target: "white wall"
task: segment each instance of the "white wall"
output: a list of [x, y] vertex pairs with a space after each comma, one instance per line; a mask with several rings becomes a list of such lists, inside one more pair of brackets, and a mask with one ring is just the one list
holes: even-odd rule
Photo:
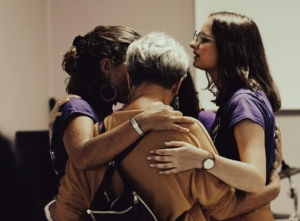
[[0, 30], [0, 102], [1, 111], [0, 118], [0, 132], [13, 140], [16, 130], [37, 130], [47, 128], [48, 100], [48, 55], [47, 40], [46, 5], [46, 1], [36, 0], [28, 0], [24, 1], [14, 0], [0, 0], [0, 21], [1, 19]]
[[[270, 69], [276, 83], [280, 91], [282, 99], [282, 109], [289, 110], [300, 109], [300, 90], [299, 83], [300, 79], [299, 68], [298, 66], [300, 57], [299, 55], [300, 47], [299, 38], [300, 40], [300, 30], [299, 26], [300, 18], [300, 1], [298, 0], [239, 0], [240, 1], [232, 0], [221, 1], [219, 0], [195, 0], [195, 29], [200, 30], [202, 25], [211, 12], [226, 11], [235, 12], [247, 15], [255, 21], [260, 31], [263, 41]], [[217, 109], [210, 101], [212, 97], [208, 91], [201, 94], [204, 107], [211, 109]], [[206, 78], [203, 71], [197, 70], [196, 74], [197, 78], [197, 83], [202, 86], [199, 88], [206, 88]]]

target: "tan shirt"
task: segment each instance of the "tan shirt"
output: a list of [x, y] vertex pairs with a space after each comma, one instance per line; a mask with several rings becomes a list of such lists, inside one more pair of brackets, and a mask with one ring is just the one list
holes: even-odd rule
[[[149, 155], [149, 151], [153, 149], [164, 148], [164, 142], [169, 141], [184, 141], [217, 154], [217, 152], [209, 136], [203, 126], [199, 122], [192, 124], [182, 124], [182, 126], [190, 128], [190, 133], [183, 133], [171, 131], [164, 131], [158, 132], [152, 131], [147, 134], [129, 155], [123, 160], [121, 164], [129, 180], [136, 191], [151, 209], [159, 221], [173, 221], [184, 213], [183, 220], [188, 221], [196, 221], [209, 220], [209, 215], [219, 219], [223, 219], [230, 215], [235, 206], [236, 202], [235, 189], [229, 186], [202, 169], [194, 169], [170, 175], [158, 175], [159, 170], [149, 167], [150, 162], [145, 159]], [[107, 165], [105, 165], [95, 170], [83, 172], [76, 169], [69, 160], [66, 167], [66, 175], [62, 178], [58, 196], [57, 205], [58, 214], [61, 220], [83, 220], [95, 194], [100, 184]], [[131, 118], [142, 111], [124, 111], [116, 112], [105, 119], [105, 124], [106, 130], [110, 130]], [[113, 191], [117, 195], [122, 191], [123, 185], [117, 172], [116, 172], [113, 178]]]

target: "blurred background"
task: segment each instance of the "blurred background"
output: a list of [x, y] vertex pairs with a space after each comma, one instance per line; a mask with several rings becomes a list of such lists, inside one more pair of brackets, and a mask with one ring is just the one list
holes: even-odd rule
[[[298, 139], [300, 136], [300, 76], [298, 68], [300, 45], [299, 14], [300, 4], [299, 0], [254, 0], [250, 1], [242, 0], [238, 1], [230, 0], [90, 0], [0, 0], [0, 68], [0, 105], [1, 109], [0, 122], [0, 133], [7, 137], [15, 144], [16, 148], [25, 148], [27, 140], [23, 142], [22, 138], [23, 134], [34, 132], [42, 133], [43, 141], [27, 144], [41, 146], [40, 149], [47, 148], [47, 128], [49, 109], [49, 98], [57, 99], [65, 95], [65, 81], [67, 74], [61, 69], [62, 54], [66, 52], [77, 35], [84, 35], [98, 25], [122, 25], [131, 27], [145, 34], [152, 31], [163, 31], [173, 36], [182, 44], [193, 60], [193, 54], [188, 45], [192, 39], [195, 29], [200, 30], [203, 23], [211, 12], [225, 10], [245, 14], [253, 18], [261, 32], [271, 70], [282, 95], [283, 109], [276, 114], [276, 120], [281, 129], [283, 141], [283, 150], [285, 162], [292, 167], [300, 168], [300, 151]], [[286, 177], [281, 179], [282, 187], [280, 195], [272, 204], [272, 208], [275, 213], [292, 213], [294, 209], [294, 201], [287, 194], [290, 189], [289, 181]], [[215, 106], [211, 104], [211, 94], [202, 90], [206, 85], [206, 78], [204, 73], [190, 66], [199, 91], [202, 106], [207, 109], [216, 110]], [[300, 176], [297, 171], [291, 178], [296, 188], [300, 188]], [[32, 157], [39, 158], [36, 150], [29, 150]], [[34, 140], [35, 135], [31, 135], [30, 141]]]

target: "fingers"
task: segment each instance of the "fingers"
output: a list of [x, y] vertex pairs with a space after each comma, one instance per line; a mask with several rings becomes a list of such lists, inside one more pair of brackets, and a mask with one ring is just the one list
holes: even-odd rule
[[274, 161], [272, 165], [272, 170], [275, 169], [273, 170], [277, 170], [278, 166], [279, 166], [277, 161]]
[[171, 130], [179, 132], [186, 133], [190, 132], [191, 131], [187, 128], [183, 127], [179, 125], [173, 124], [175, 125], [171, 125], [170, 127], [170, 131]]
[[173, 169], [174, 167], [175, 166], [171, 163], [155, 163], [157, 164], [153, 163], [149, 165], [151, 166], [150, 167], [154, 168], [165, 169]]
[[171, 162], [172, 160], [172, 155], [150, 155], [152, 156], [148, 156], [147, 159], [147, 160], [152, 161], [167, 162]]
[[57, 117], [61, 116], [62, 114], [62, 112], [56, 112], [55, 115]]
[[[180, 141], [172, 141], [168, 142], [165, 142], [165, 146], [172, 147], [181, 147], [187, 144], [186, 142]], [[167, 150], [174, 151], [174, 149], [164, 149], [162, 150]]]
[[[191, 117], [185, 116], [177, 116], [172, 118], [175, 124], [176, 123], [193, 123], [197, 120]], [[181, 113], [180, 111], [179, 113]]]
[[69, 101], [70, 101], [71, 98], [81, 98], [80, 96], [72, 94], [68, 94], [63, 97], [57, 100], [56, 105], [55, 103], [55, 108], [59, 109], [61, 106]]
[[274, 168], [273, 168], [270, 173], [270, 181], [271, 181], [275, 180], [278, 176], [277, 170]]
[[70, 99], [68, 98], [63, 98], [65, 99], [61, 99], [57, 101], [54, 107], [54, 109], [55, 107], [58, 111], [60, 107], [64, 104], [70, 101]]
[[165, 175], [177, 173], [178, 172], [177, 168], [171, 168], [173, 169], [159, 171], [159, 174]]
[[72, 94], [69, 94], [65, 96], [61, 99], [63, 99], [70, 98], [68, 99], [73, 98], [82, 98], [80, 96]]

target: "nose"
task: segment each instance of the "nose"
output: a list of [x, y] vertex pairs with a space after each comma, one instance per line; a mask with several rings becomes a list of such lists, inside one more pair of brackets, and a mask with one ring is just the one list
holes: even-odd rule
[[189, 43], [191, 44], [189, 44], [192, 49], [198, 48], [194, 39]]

